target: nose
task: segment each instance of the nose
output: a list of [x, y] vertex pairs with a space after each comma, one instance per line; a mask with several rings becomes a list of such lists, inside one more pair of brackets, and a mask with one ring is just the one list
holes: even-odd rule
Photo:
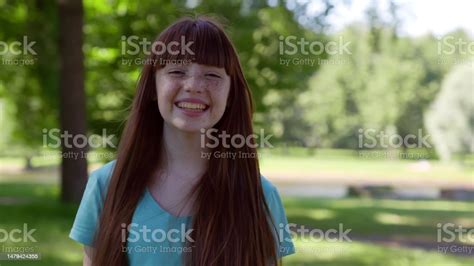
[[185, 80], [184, 85], [183, 87], [186, 92], [191, 93], [199, 93], [197, 94], [203, 93], [203, 92], [205, 88], [205, 82], [201, 79], [199, 78], [194, 75]]

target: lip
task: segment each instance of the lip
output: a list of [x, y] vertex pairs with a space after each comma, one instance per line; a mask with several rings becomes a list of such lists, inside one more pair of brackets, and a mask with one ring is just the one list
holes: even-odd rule
[[[205, 101], [195, 98], [185, 98], [183, 99], [177, 100], [174, 104], [175, 107], [180, 111], [186, 115], [190, 117], [197, 117], [202, 115], [206, 113], [209, 109], [209, 103], [208, 105]], [[203, 111], [197, 110], [183, 109], [177, 106], [179, 103], [184, 102], [202, 104], [206, 106], [206, 107]]]
[[177, 104], [181, 102], [197, 103], [209, 106], [209, 104], [204, 101], [197, 98], [185, 98], [178, 100], [174, 103]]

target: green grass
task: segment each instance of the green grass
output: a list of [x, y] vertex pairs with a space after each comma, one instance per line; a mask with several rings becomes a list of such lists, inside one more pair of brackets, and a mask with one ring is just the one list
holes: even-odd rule
[[[474, 257], [467, 257], [448, 255], [436, 250], [425, 250], [417, 248], [399, 247], [389, 247], [378, 244], [356, 241], [373, 236], [388, 239], [404, 239], [423, 240], [427, 243], [431, 243], [433, 248], [437, 248], [437, 223], [452, 223], [468, 228], [474, 228], [474, 202], [432, 201], [412, 201], [348, 198], [344, 199], [315, 199], [287, 197], [283, 199], [289, 223], [293, 223], [306, 226], [306, 228], [319, 229], [325, 232], [330, 229], [337, 229], [340, 223], [344, 229], [351, 229], [348, 235], [352, 242], [332, 242], [311, 238], [308, 235], [294, 239], [298, 255], [290, 256], [283, 261], [288, 265], [332, 265], [337, 266], [362, 265], [416, 265], [474, 265]], [[474, 245], [462, 239], [452, 244], [456, 245]]]
[[474, 259], [465, 257], [458, 257], [416, 249], [378, 246], [378, 245], [357, 242], [349, 243], [310, 242], [305, 242], [301, 239], [297, 239], [295, 242], [297, 252], [296, 255], [289, 256], [284, 259], [284, 265], [289, 266], [311, 266], [315, 265], [334, 266], [377, 266], [381, 265], [388, 266], [462, 266], [472, 265]]
[[[335, 200], [321, 199], [283, 198], [289, 222], [296, 223], [323, 230], [334, 228], [341, 222], [345, 228], [351, 228], [354, 234], [359, 236], [378, 235], [419, 236], [431, 239], [436, 238], [436, 223], [449, 221], [469, 227], [473, 226], [473, 214], [474, 203], [441, 201], [402, 201], [390, 200], [348, 199]], [[82, 255], [82, 247], [67, 237], [74, 218], [77, 206], [73, 204], [63, 204], [58, 202], [59, 190], [58, 185], [44, 184], [0, 183], [0, 227], [9, 230], [27, 222], [29, 228], [37, 228], [34, 236], [39, 242], [26, 244], [35, 248], [42, 256], [41, 261], [24, 261], [20, 262], [0, 261], [0, 266], [15, 265], [81, 265]], [[333, 243], [300, 237], [296, 237], [295, 242], [297, 253], [284, 259], [285, 265], [293, 266], [308, 265], [398, 265], [472, 265], [474, 261], [473, 257], [464, 257], [447, 255], [434, 251], [426, 251], [412, 248], [390, 247], [358, 241]], [[19, 245], [10, 242], [1, 244], [10, 247]], [[8, 204], [2, 201], [7, 198], [11, 200]]]
[[[285, 258], [284, 263], [291, 266], [310, 265], [401, 265], [474, 265], [474, 258], [448, 255], [437, 251], [403, 247], [390, 247], [366, 241], [371, 237], [397, 238], [421, 240], [436, 244], [437, 224], [450, 222], [468, 228], [474, 228], [474, 202], [463, 202], [435, 200], [431, 201], [411, 201], [370, 199], [364, 198], [328, 199], [285, 197], [283, 199], [289, 222], [323, 230], [337, 228], [340, 223], [346, 229], [351, 229], [350, 237], [354, 237], [353, 242], [341, 242], [333, 243], [300, 237], [294, 239], [297, 250], [297, 254]], [[26, 223], [29, 228], [36, 228], [35, 237], [39, 242], [26, 244], [35, 248], [42, 256], [41, 261], [26, 261], [18, 262], [0, 261], [0, 266], [15, 265], [81, 265], [82, 257], [82, 246], [67, 237], [78, 205], [60, 203], [58, 199], [59, 195], [59, 175], [58, 168], [59, 158], [35, 157], [32, 164], [38, 169], [30, 172], [18, 171], [24, 163], [22, 158], [0, 158], [0, 168], [17, 169], [12, 171], [0, 171], [0, 228], [13, 229]], [[366, 159], [356, 156], [353, 151], [343, 150], [320, 150], [315, 155], [301, 149], [290, 150], [289, 155], [277, 149], [272, 151], [261, 151], [261, 167], [264, 174], [275, 174], [292, 176], [303, 175], [312, 175], [329, 177], [339, 175], [372, 179], [391, 179], [396, 180], [417, 179], [421, 182], [448, 178], [452, 181], [467, 182], [472, 181], [473, 175], [472, 168], [465, 168], [456, 163], [446, 164], [430, 160], [431, 169], [423, 172], [413, 171], [412, 166], [415, 161], [405, 160]], [[100, 165], [96, 160], [91, 160], [90, 170]], [[18, 246], [18, 243], [0, 243], [0, 251], [2, 246]]]
[[334, 150], [327, 150], [320, 151], [312, 155], [300, 150], [293, 151], [288, 154], [284, 154], [280, 151], [262, 150], [260, 154], [261, 172], [268, 175], [283, 175], [296, 176], [301, 175], [308, 176], [324, 176], [328, 177], [335, 176], [361, 177], [367, 179], [376, 179], [387, 178], [404, 180], [416, 178], [420, 180], [445, 179], [449, 178], [450, 181], [471, 182], [474, 180], [474, 169], [471, 167], [466, 167], [456, 162], [445, 163], [438, 161], [429, 161], [430, 168], [425, 170], [416, 169], [416, 160], [407, 160], [380, 158], [364, 158], [359, 156], [353, 151], [344, 150], [340, 151]]
[[[44, 184], [2, 183], [0, 186], [0, 227], [8, 231], [22, 226], [27, 223], [28, 229], [36, 229], [32, 236], [38, 241], [36, 242], [19, 243], [7, 242], [0, 243], [1, 246], [8, 247], [27, 247], [32, 248], [41, 255], [41, 261], [0, 261], [0, 266], [13, 265], [80, 265], [82, 258], [82, 250], [80, 245], [72, 241], [67, 237], [74, 218], [77, 207], [75, 204], [66, 204], [60, 203], [58, 199], [59, 189], [57, 186]], [[4, 202], [6, 198], [9, 202]]]
[[[359, 155], [358, 151], [339, 149], [319, 149], [312, 153], [308, 150], [303, 148], [294, 148], [284, 149], [276, 148], [259, 150], [261, 170], [264, 175], [306, 176], [325, 177], [341, 176], [348, 177], [358, 177], [366, 179], [383, 179], [410, 180], [417, 179], [421, 181], [446, 180], [465, 183], [474, 181], [474, 156], [467, 156], [466, 164], [462, 165], [456, 161], [445, 163], [435, 160], [429, 160], [430, 167], [426, 169], [417, 169], [415, 160], [407, 160], [380, 156], [379, 151], [367, 151], [372, 155], [368, 158]], [[41, 156], [32, 157], [32, 166], [44, 168], [55, 168], [60, 162], [58, 151], [44, 150]], [[24, 164], [24, 158], [0, 157], [0, 171], [2, 167], [21, 169]], [[90, 154], [89, 163], [94, 166], [101, 164], [99, 158], [112, 155], [103, 151], [92, 151]], [[420, 154], [428, 156], [434, 152], [420, 149], [421, 150], [408, 150], [412, 154]], [[0, 181], [12, 180], [8, 174], [0, 173]], [[29, 177], [24, 180], [36, 181]], [[27, 175], [29, 173], [20, 173]]]
[[418, 237], [436, 242], [438, 223], [453, 223], [457, 225], [461, 225], [465, 228], [474, 228], [474, 202], [431, 200], [420, 201], [353, 198], [339, 199], [317, 199], [285, 197], [284, 204], [289, 222], [326, 230], [337, 227], [340, 222], [345, 228], [349, 228], [354, 236], [367, 236], [372, 235]]

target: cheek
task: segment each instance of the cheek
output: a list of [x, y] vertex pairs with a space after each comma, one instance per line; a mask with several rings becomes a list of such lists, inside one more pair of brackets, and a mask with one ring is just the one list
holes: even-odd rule
[[168, 106], [166, 107], [171, 107], [173, 103], [173, 100], [178, 90], [178, 86], [176, 84], [167, 82], [162, 82], [164, 83], [161, 83], [157, 90], [158, 104], [163, 107]]
[[216, 107], [216, 111], [221, 112], [223, 113], [225, 110], [229, 93], [229, 89], [225, 88], [219, 88], [219, 90], [214, 93], [213, 96], [213, 102]]

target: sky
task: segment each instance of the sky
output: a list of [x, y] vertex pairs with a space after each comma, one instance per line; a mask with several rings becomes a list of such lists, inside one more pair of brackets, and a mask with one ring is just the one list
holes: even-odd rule
[[[393, 0], [400, 8], [400, 17], [402, 21], [400, 33], [404, 35], [417, 36], [423, 35], [430, 32], [437, 36], [440, 36], [458, 28], [462, 28], [474, 38], [474, 1], [468, 0]], [[348, 24], [359, 21], [364, 21], [365, 14], [364, 13], [373, 0], [354, 0], [350, 1], [338, 0], [334, 0], [335, 8], [330, 16], [328, 16], [327, 21], [331, 26], [331, 30], [338, 31]], [[320, 13], [324, 9], [324, 5], [322, 0], [287, 0], [286, 4], [290, 9], [296, 2], [305, 3], [309, 2], [307, 13], [310, 16]], [[382, 17], [388, 16], [389, 0], [377, 0]], [[269, 3], [275, 1], [269, 0]]]

